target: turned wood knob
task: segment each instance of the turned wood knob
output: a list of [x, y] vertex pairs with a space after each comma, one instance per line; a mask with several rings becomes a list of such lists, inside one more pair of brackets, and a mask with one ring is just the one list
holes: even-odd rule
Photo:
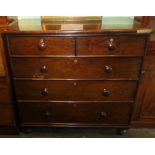
[[43, 96], [47, 96], [48, 94], [48, 88], [44, 88], [41, 92], [41, 93]]
[[40, 39], [39, 42], [38, 46], [39, 50], [43, 50], [46, 49], [46, 44], [44, 40], [45, 39]]
[[110, 51], [112, 51], [116, 49], [116, 45], [114, 43], [114, 39], [112, 37], [109, 41], [108, 46], [107, 46]]
[[109, 73], [112, 72], [112, 67], [107, 65], [105, 67], [105, 71]]
[[110, 91], [106, 89], [104, 89], [102, 93], [103, 93], [104, 96], [109, 96], [110, 95]]
[[48, 70], [46, 65], [43, 65], [40, 70], [42, 74], [43, 73], [47, 73], [47, 69]]
[[101, 112], [99, 113], [100, 117], [104, 118], [107, 117], [107, 113], [105, 112]]

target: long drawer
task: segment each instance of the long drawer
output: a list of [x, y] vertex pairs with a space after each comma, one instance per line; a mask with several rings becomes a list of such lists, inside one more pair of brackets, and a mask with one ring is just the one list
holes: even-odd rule
[[37, 78], [46, 79], [50, 78], [57, 79], [88, 79], [86, 78], [93, 79], [103, 79], [101, 78], [107, 79], [116, 78], [137, 79], [138, 77], [139, 69], [140, 71], [141, 58], [12, 58], [13, 70], [13, 76], [16, 78]]
[[76, 123], [76, 126], [78, 123], [101, 124], [128, 124], [131, 110], [131, 103], [122, 102], [116, 103], [90, 103], [92, 102], [84, 103], [48, 103], [46, 102], [36, 103], [20, 102], [22, 103], [18, 103], [21, 121], [23, 125], [34, 124], [32, 125], [39, 124], [44, 124], [49, 125], [53, 123], [58, 123], [56, 124], [65, 123]]
[[30, 37], [26, 36], [28, 37], [11, 37], [9, 41], [10, 41], [10, 47], [12, 56], [13, 55], [74, 55], [74, 51], [75, 42], [73, 38], [71, 37], [44, 37], [40, 36], [36, 37]]
[[145, 36], [144, 37], [140, 36], [128, 35], [129, 36], [122, 35], [124, 36], [118, 35], [119, 36], [107, 35], [109, 36], [93, 37], [79, 37], [77, 40], [77, 47], [78, 55], [139, 55], [139, 56], [144, 54]]
[[101, 101], [130, 101], [134, 99], [136, 88], [137, 83], [134, 81], [77, 81], [73, 80], [75, 81], [16, 81], [15, 83], [17, 99], [20, 100], [42, 100], [63, 101], [96, 101], [94, 100]]

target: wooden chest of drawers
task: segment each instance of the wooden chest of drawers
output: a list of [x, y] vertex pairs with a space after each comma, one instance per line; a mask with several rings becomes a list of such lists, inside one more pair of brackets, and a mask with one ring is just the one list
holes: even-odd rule
[[129, 126], [135, 99], [138, 84], [141, 73], [141, 68], [146, 50], [146, 45], [148, 37], [148, 34], [127, 33], [101, 33], [97, 34], [93, 33], [80, 33], [76, 34], [72, 33], [53, 34], [51, 33], [45, 34], [21, 33], [5, 34], [4, 39], [6, 42], [6, 46], [11, 77], [12, 77], [13, 89], [15, 93], [15, 98], [18, 108], [20, 123], [21, 127], [39, 126], [80, 127], [105, 127], [128, 128]]

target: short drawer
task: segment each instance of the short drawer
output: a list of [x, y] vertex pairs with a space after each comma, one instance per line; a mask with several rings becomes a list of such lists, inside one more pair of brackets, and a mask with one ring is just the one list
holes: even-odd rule
[[3, 105], [5, 104], [1, 105], [0, 103], [0, 125], [4, 126], [16, 124], [15, 123], [14, 117], [15, 117], [13, 113], [13, 107], [8, 105]]
[[136, 88], [137, 83], [134, 81], [17, 81], [15, 82], [17, 98], [19, 100], [42, 100], [63, 101], [103, 101], [126, 101], [130, 101], [134, 99]]
[[113, 36], [107, 35], [109, 36], [93, 37], [79, 37], [77, 40], [77, 47], [78, 55], [124, 55], [122, 56], [129, 55], [137, 55], [139, 56], [144, 54], [145, 36], [137, 36], [133, 35], [125, 36]]
[[11, 54], [14, 55], [74, 55], [74, 42], [75, 42], [73, 38], [69, 37], [45, 37], [39, 36], [37, 37], [11, 37], [9, 41], [10, 41], [10, 46]]
[[20, 102], [22, 103], [18, 103], [21, 121], [23, 125], [29, 124], [33, 125], [38, 124], [45, 124], [49, 125], [53, 123], [53, 124], [57, 124], [59, 125], [62, 123], [74, 123], [77, 125], [78, 123], [97, 124], [105, 125], [109, 124], [113, 125], [118, 124], [128, 124], [131, 110], [131, 103], [107, 103], [90, 103], [92, 102], [84, 103], [49, 103], [45, 102], [37, 103], [31, 103]]
[[111, 78], [110, 79], [114, 78], [115, 79], [119, 78], [119, 79], [123, 78], [130, 79], [138, 79], [139, 69], [140, 71], [141, 58], [12, 58], [13, 70], [13, 76], [16, 78], [29, 78], [50, 79], [107, 79]]

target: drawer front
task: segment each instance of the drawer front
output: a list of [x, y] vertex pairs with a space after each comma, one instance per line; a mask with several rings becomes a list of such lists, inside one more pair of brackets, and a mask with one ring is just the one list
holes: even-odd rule
[[14, 77], [17, 78], [37, 78], [46, 79], [50, 78], [57, 79], [55, 78], [66, 79], [83, 79], [87, 78], [92, 79], [99, 79], [103, 78], [107, 79], [112, 78], [116, 78], [137, 79], [140, 67], [141, 62], [141, 58], [42, 58], [38, 59], [34, 58], [14, 58], [12, 59], [13, 65], [13, 69]]
[[132, 36], [112, 36], [94, 37], [80, 37], [77, 39], [77, 43], [78, 53], [80, 55], [139, 55], [139, 56], [144, 54], [145, 37], [141, 36], [136, 36], [130, 35]]
[[0, 125], [4, 126], [7, 125], [5, 126], [10, 125], [16, 124], [15, 123], [14, 119], [13, 108], [11, 106], [5, 105], [1, 105], [0, 103]]
[[47, 102], [41, 103], [22, 103], [22, 102], [18, 104], [20, 111], [20, 117], [23, 124], [35, 124], [44, 123], [49, 125], [51, 123], [77, 123], [75, 124], [82, 123], [88, 123], [97, 124], [95, 123], [102, 124], [128, 124], [131, 108], [131, 103], [90, 103], [45, 103]]
[[10, 38], [10, 42], [11, 54], [14, 55], [74, 55], [74, 39], [69, 37], [43, 37], [39, 36], [41, 37], [14, 37]]
[[136, 88], [136, 82], [130, 81], [100, 81], [16, 81], [16, 89], [17, 99], [20, 100], [42, 100], [63, 101], [95, 101], [93, 100], [102, 101], [124, 101], [133, 100]]

